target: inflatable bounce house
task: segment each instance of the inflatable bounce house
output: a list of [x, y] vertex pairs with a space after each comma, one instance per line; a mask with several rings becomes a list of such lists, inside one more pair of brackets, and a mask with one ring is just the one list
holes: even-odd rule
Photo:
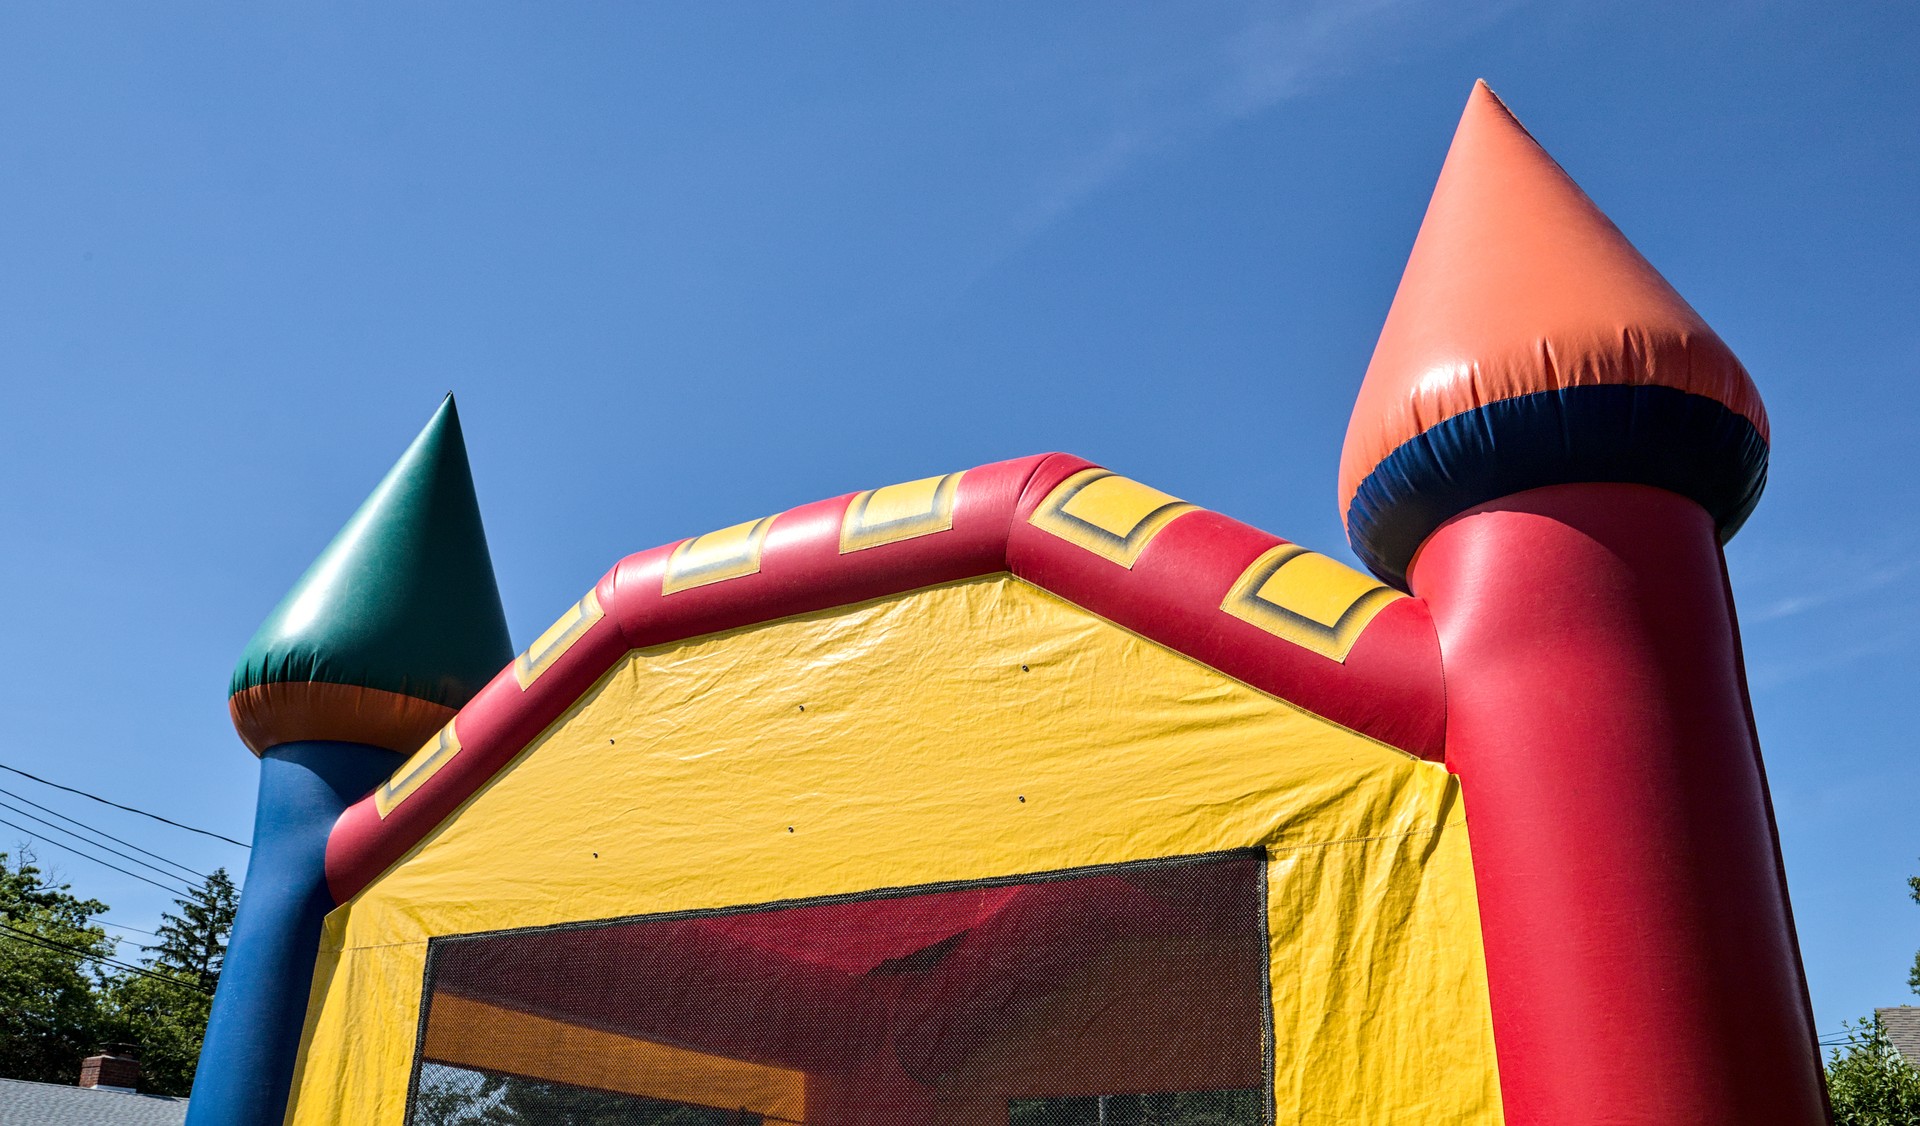
[[1805, 1126], [1830, 1118], [1721, 552], [1762, 492], [1768, 420], [1742, 364], [1483, 86], [1475, 87], [1360, 391], [1340, 465], [1339, 500], [1353, 549], [1372, 575], [1062, 453], [1028, 457], [808, 504], [624, 558], [520, 654], [512, 654], [451, 398], [256, 635], [232, 680], [231, 715], [262, 767], [255, 851], [191, 1102], [193, 1126], [609, 1123], [1038, 1126], [1246, 1126], [1287, 1122]]

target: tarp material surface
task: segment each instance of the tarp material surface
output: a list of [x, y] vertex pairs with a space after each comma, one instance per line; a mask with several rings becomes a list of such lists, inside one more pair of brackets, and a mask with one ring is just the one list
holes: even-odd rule
[[[1251, 849], [1265, 857], [1273, 1090], [1279, 1120], [1498, 1122], [1501, 1118], [1471, 868], [1457, 783], [1443, 770], [1269, 697], [1011, 577], [996, 575], [631, 653], [515, 761], [392, 868], [328, 918], [289, 1122], [401, 1124], [418, 1038], [429, 939], [445, 936], [864, 893]], [[736, 922], [734, 940], [781, 943], [856, 966], [994, 908], [991, 893], [879, 934], [850, 934], [837, 950]]]

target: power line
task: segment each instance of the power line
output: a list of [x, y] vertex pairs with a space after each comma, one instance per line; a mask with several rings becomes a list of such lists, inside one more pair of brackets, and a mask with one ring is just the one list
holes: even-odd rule
[[0, 930], [8, 933], [0, 933], [0, 937], [23, 942], [53, 951], [78, 954], [90, 961], [190, 989], [211, 993], [196, 984], [167, 975], [158, 973], [111, 958], [102, 956], [84, 947], [71, 945], [5, 925], [0, 923]]
[[84, 947], [64, 943], [24, 930], [0, 922], [0, 930], [8, 933], [0, 934], [0, 938], [11, 938], [54, 951], [78, 954], [91, 961], [186, 988], [208, 993], [212, 992], [194, 983], [108, 958]]
[[0, 824], [17, 830], [44, 843], [71, 853], [176, 895], [192, 895], [193, 893], [179, 888], [163, 884], [158, 881], [120, 867], [69, 845], [47, 839], [34, 831], [0, 818]]
[[[109, 845], [92, 840], [27, 811], [19, 809], [6, 801], [0, 799], [0, 808], [30, 819], [45, 826], [50, 830], [79, 841], [90, 847], [98, 848], [170, 879], [178, 880], [183, 878], [175, 873], [116, 849]], [[187, 881], [191, 887], [199, 887], [206, 877], [187, 869], [196, 879]]]
[[121, 810], [141, 815], [177, 828], [214, 838], [250, 850], [250, 845], [221, 834], [183, 824], [163, 816], [106, 799], [85, 791], [53, 782], [0, 762], [0, 769], [57, 789], [72, 793]]
[[65, 942], [32, 932], [13, 927], [4, 923], [0, 923], [0, 931], [11, 932], [7, 934], [0, 934], [0, 938], [15, 937], [41, 946], [45, 948], [62, 952], [79, 954], [91, 961], [112, 962], [91, 948]]
[[79, 826], [88, 832], [126, 846], [205, 880], [208, 876], [157, 853], [115, 836], [79, 820], [66, 815], [4, 788], [0, 788], [0, 795], [5, 795], [65, 822]]
[[98, 918], [90, 920], [91, 923], [155, 937], [164, 937], [156, 932], [130, 926]]

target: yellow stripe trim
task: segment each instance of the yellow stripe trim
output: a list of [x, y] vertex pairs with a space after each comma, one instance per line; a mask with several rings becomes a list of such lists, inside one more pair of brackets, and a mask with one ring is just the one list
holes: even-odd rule
[[438, 992], [432, 998], [422, 1057], [436, 1062], [728, 1111], [746, 1110], [763, 1117], [798, 1123], [805, 1119], [805, 1076], [802, 1072], [743, 1061], [578, 1025]]

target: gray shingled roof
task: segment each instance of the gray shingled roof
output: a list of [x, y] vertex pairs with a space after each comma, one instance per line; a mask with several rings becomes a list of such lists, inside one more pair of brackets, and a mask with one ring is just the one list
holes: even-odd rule
[[1901, 1006], [1875, 1009], [1876, 1014], [1882, 1022], [1895, 1049], [1910, 1064], [1920, 1068], [1920, 1006]]
[[108, 1090], [0, 1078], [0, 1126], [182, 1126], [189, 1100], [170, 1096], [122, 1093]]

